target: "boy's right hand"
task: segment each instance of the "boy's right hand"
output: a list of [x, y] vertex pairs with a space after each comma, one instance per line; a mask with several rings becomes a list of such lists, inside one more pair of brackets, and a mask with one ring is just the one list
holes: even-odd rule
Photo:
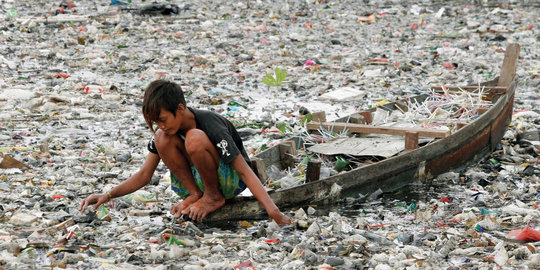
[[109, 196], [106, 194], [92, 194], [82, 201], [79, 210], [82, 212], [86, 211], [89, 205], [95, 204], [94, 209], [95, 211], [102, 204], [107, 202], [109, 200]]
[[289, 217], [278, 210], [279, 211], [274, 212], [270, 214], [270, 218], [275, 221], [278, 225], [282, 226], [291, 224], [291, 220], [290, 217]]

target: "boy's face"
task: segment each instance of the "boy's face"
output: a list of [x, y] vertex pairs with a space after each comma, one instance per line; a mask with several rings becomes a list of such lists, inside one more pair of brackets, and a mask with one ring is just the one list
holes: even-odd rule
[[157, 121], [155, 122], [162, 131], [169, 135], [175, 135], [178, 131], [180, 128], [182, 122], [182, 118], [184, 107], [180, 104], [177, 110], [176, 115], [176, 116], [172, 113], [163, 108], [161, 108], [159, 116]]

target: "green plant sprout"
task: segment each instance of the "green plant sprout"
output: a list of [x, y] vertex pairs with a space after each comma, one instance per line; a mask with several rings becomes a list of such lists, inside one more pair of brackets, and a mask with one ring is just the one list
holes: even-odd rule
[[313, 117], [311, 113], [306, 115], [301, 119], [300, 118], [300, 123], [301, 125], [305, 125], [307, 123], [311, 122], [313, 119]]
[[286, 134], [288, 132], [292, 132], [293, 130], [289, 125], [284, 122], [280, 122], [278, 123], [277, 124], [278, 128], [281, 132], [282, 134]]
[[281, 86], [284, 82], [285, 78], [286, 78], [287, 74], [286, 70], [280, 70], [277, 66], [274, 70], [275, 76], [274, 76], [271, 74], [266, 74], [266, 77], [262, 79], [262, 82], [267, 85], [269, 86], [273, 86], [277, 87]]

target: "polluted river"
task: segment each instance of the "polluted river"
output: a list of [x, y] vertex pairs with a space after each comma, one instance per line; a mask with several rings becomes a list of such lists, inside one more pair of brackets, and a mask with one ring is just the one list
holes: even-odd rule
[[[296, 1], [103, 1], [7, 1], [0, 2], [0, 69], [0, 269], [434, 269], [540, 269], [539, 175], [540, 129], [540, 7], [535, 1], [394, 1], [379, 0], [347, 1], [308, 0]], [[182, 87], [189, 107], [214, 111], [230, 120], [238, 130], [251, 157], [287, 138], [306, 134], [306, 118], [324, 110], [327, 122], [364, 110], [373, 110], [373, 121], [404, 118], [411, 115], [379, 115], [378, 107], [424, 93], [433, 98], [441, 96], [428, 89], [449, 85], [467, 85], [497, 79], [509, 44], [520, 44], [515, 73], [516, 91], [511, 120], [495, 150], [469, 166], [424, 179], [410, 179], [409, 184], [390, 193], [377, 190], [336, 199], [326, 204], [304, 204], [281, 209], [292, 220], [290, 225], [280, 226], [269, 219], [241, 219], [213, 224], [173, 218], [169, 209], [181, 199], [172, 191], [168, 168], [161, 162], [148, 185], [134, 193], [111, 200], [97, 210], [78, 211], [82, 200], [91, 194], [108, 191], [138, 171], [148, 153], [147, 145], [152, 138], [141, 111], [145, 86], [157, 79], [173, 80]], [[411, 103], [408, 111], [419, 111], [416, 121], [431, 125], [459, 107], [460, 116], [474, 119], [466, 108], [480, 99], [445, 94], [446, 101], [423, 106]], [[267, 170], [268, 179], [260, 179], [268, 190], [298, 186], [293, 175], [302, 171]], [[338, 159], [323, 162], [320, 174], [342, 174]]]

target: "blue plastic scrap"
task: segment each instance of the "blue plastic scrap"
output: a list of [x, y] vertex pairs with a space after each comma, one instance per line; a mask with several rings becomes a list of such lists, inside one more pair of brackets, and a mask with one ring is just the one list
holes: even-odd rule
[[111, 6], [114, 5], [129, 5], [129, 3], [128, 2], [116, 0], [112, 0], [110, 4]]

